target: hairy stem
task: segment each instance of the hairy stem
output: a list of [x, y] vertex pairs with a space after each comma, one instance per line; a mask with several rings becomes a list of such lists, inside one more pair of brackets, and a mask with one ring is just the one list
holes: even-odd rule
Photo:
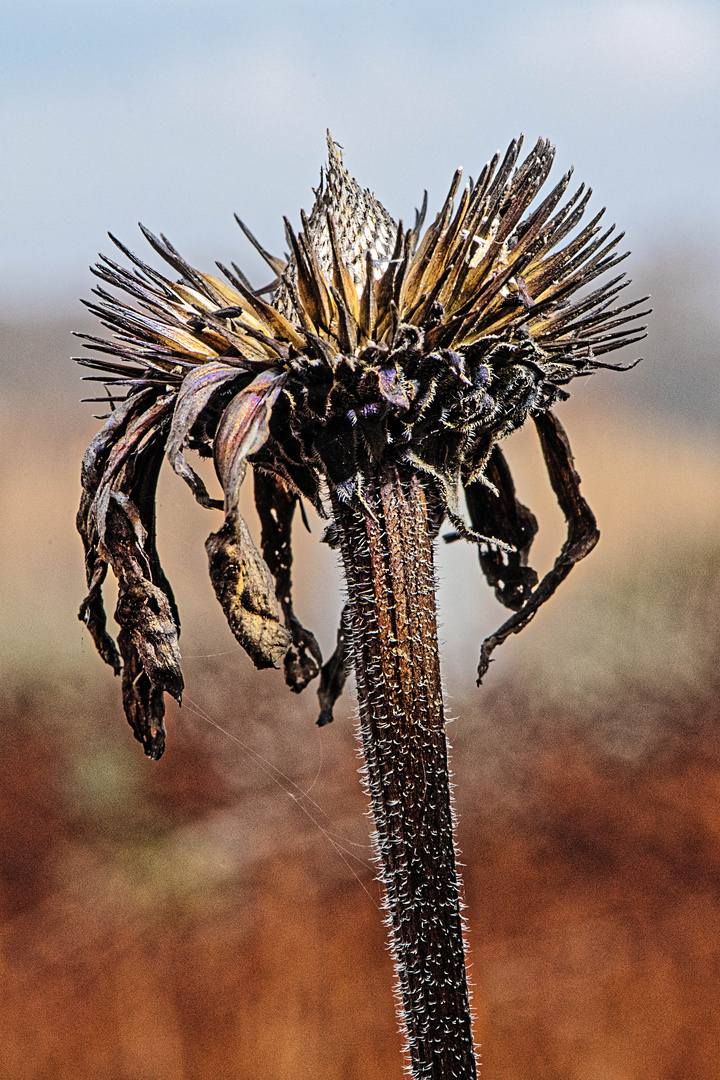
[[420, 476], [388, 467], [364, 478], [363, 496], [374, 518], [336, 500], [335, 506], [352, 618], [352, 643], [363, 743], [388, 911], [414, 1078], [441, 1080], [476, 1077], [453, 838], [453, 830], [438, 649], [432, 541], [424, 488]]

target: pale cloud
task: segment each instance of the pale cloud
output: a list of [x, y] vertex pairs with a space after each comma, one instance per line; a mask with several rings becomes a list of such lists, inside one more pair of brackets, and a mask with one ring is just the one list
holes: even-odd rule
[[713, 17], [707, 9], [701, 9], [689, 4], [650, 2], [619, 2], [606, 13], [613, 22], [612, 32], [608, 34], [608, 45], [620, 61], [634, 66], [635, 70], [664, 78], [697, 79], [702, 81], [716, 70], [720, 43], [720, 19], [716, 11]]
[[662, 98], [698, 93], [717, 82], [718, 58], [720, 54], [720, 8], [671, 0], [606, 0], [584, 6], [567, 7], [552, 23], [526, 43], [553, 67], [556, 80], [578, 79], [581, 85], [593, 83], [624, 93], [631, 89], [634, 95], [660, 94]]

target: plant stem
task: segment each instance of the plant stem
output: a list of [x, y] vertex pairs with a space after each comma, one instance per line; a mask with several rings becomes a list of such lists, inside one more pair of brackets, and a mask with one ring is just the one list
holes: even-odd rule
[[374, 518], [336, 499], [335, 508], [352, 617], [351, 645], [357, 684], [361, 729], [382, 874], [414, 1078], [437, 1080], [476, 1078], [457, 879], [437, 635], [435, 583], [431, 529], [423, 481], [415, 472], [386, 467], [364, 477], [363, 496]]

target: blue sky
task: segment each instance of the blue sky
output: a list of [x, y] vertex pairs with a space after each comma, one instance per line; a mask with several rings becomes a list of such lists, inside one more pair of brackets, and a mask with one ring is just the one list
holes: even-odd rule
[[240, 261], [255, 277], [265, 277], [231, 218], [238, 211], [271, 249], [283, 250], [281, 215], [298, 220], [300, 205], [309, 209], [323, 156], [326, 126], [344, 147], [349, 171], [374, 190], [395, 217], [409, 218], [427, 186], [431, 210], [439, 206], [457, 164], [474, 176], [493, 152], [523, 130], [530, 146], [541, 133], [558, 145], [557, 174], [574, 163], [578, 179], [589, 181], [641, 262], [686, 234], [693, 243], [717, 243], [720, 233], [717, 179], [720, 172], [720, 4], [691, 0], [603, 0], [576, 4], [557, 0], [509, 0], [503, 5], [475, 0], [362, 0], [343, 6], [334, 0], [188, 3], [183, 0], [15, 0], [0, 4], [0, 130], [4, 148], [0, 179], [0, 287], [10, 305], [58, 307], [89, 288], [88, 267], [111, 229], [139, 248], [137, 220], [166, 233], [192, 262], [210, 267], [214, 258]]

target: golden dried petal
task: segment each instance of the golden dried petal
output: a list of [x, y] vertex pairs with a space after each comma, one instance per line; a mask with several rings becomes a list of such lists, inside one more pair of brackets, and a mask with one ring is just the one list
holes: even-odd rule
[[206, 542], [212, 584], [233, 633], [258, 668], [277, 667], [291, 644], [291, 636], [285, 627], [272, 576], [256, 548], [244, 520], [236, 511], [228, 516], [220, 531], [211, 534]]

